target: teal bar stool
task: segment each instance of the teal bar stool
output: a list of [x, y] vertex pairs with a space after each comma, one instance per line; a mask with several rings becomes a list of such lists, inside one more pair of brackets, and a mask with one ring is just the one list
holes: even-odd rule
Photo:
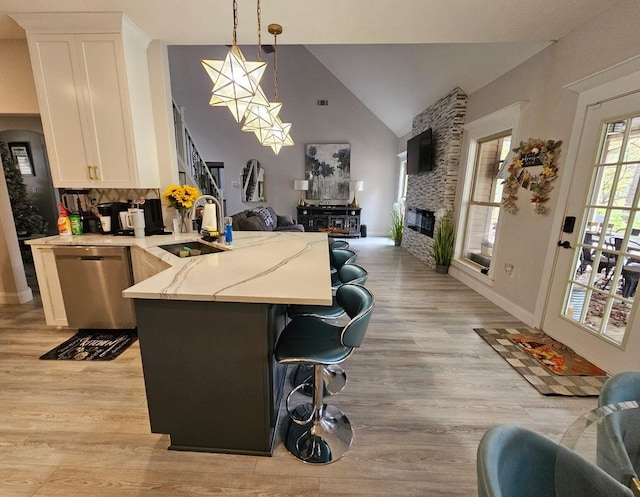
[[[338, 303], [334, 295], [331, 306], [309, 305], [301, 305], [293, 304], [288, 306], [288, 314], [290, 318], [298, 317], [304, 315], [311, 315], [327, 319], [336, 319], [345, 314], [345, 311]], [[364, 285], [368, 278], [368, 272], [361, 266], [354, 264], [346, 264], [337, 271], [337, 279], [339, 283], [334, 289], [336, 290], [341, 285], [350, 283], [355, 284]]]
[[[288, 310], [288, 315], [291, 319], [302, 316], [311, 316], [323, 319], [338, 319], [345, 315], [345, 309], [339, 304], [334, 294], [331, 306], [309, 305], [289, 305]], [[345, 387], [347, 380], [346, 373], [340, 365], [327, 365], [323, 371], [324, 395], [329, 396], [337, 394]], [[363, 285], [367, 282], [368, 272], [360, 266], [353, 264], [346, 264], [337, 272], [341, 285], [349, 283]], [[306, 395], [312, 395], [312, 388], [314, 380], [314, 367], [310, 365], [299, 365], [291, 377], [291, 383], [295, 386], [303, 384], [308, 385], [300, 392]]]
[[349, 244], [347, 241], [343, 240], [339, 240], [331, 239], [330, 241], [330, 245], [332, 249], [349, 249]]
[[336, 289], [341, 283], [338, 274], [339, 270], [344, 266], [350, 264], [355, 264], [356, 258], [356, 253], [350, 250], [344, 249], [334, 249], [330, 251], [330, 269], [332, 289]]
[[334, 294], [338, 287], [346, 283], [364, 284], [368, 277], [368, 273], [363, 267], [351, 262], [345, 264], [332, 275], [332, 290]]
[[354, 251], [347, 249], [330, 249], [330, 261], [331, 269], [337, 271], [345, 264], [350, 264], [355, 263], [356, 258], [356, 254]]
[[[293, 319], [282, 332], [275, 346], [275, 359], [282, 364], [312, 364], [314, 368], [314, 385], [323, 385], [323, 370], [325, 366], [339, 364], [346, 359], [362, 344], [374, 306], [374, 296], [363, 286], [352, 284], [346, 284], [340, 287], [336, 295], [337, 301], [345, 310], [350, 319], [345, 326], [337, 326], [325, 320], [311, 316], [303, 316]], [[353, 429], [346, 415], [334, 406], [324, 404], [323, 388], [313, 388], [313, 403], [304, 403], [295, 407], [291, 407], [291, 397], [305, 385], [299, 385], [287, 397], [288, 424], [284, 429], [283, 441], [288, 451], [296, 458], [306, 463], [315, 464], [327, 464], [340, 459], [350, 448], [353, 438]]]

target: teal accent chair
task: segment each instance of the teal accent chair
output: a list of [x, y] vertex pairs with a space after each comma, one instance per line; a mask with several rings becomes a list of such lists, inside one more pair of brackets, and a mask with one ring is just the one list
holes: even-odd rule
[[604, 471], [575, 452], [533, 431], [513, 425], [499, 425], [487, 430], [480, 442], [477, 453], [477, 483], [478, 497], [633, 497], [632, 491], [614, 479]]
[[598, 444], [597, 459], [598, 465], [623, 484], [635, 489], [640, 496], [640, 482], [638, 478], [638, 472], [640, 468], [640, 371], [630, 371], [617, 374], [608, 379], [602, 388], [598, 400], [598, 405], [607, 413], [597, 427], [597, 440]]
[[[295, 318], [284, 328], [275, 346], [275, 358], [279, 363], [289, 365], [312, 364], [314, 368], [314, 385], [323, 385], [323, 368], [328, 365], [336, 365], [347, 359], [363, 342], [374, 306], [374, 297], [365, 287], [354, 284], [345, 284], [338, 289], [336, 296], [338, 304], [343, 308], [350, 319], [344, 326], [338, 326], [315, 316], [303, 316]], [[324, 404], [323, 388], [313, 387], [313, 404], [306, 401], [292, 408], [291, 400], [297, 391], [305, 387], [304, 384], [294, 388], [287, 398], [287, 410], [289, 414], [282, 438], [288, 451], [301, 461], [312, 464], [326, 464], [336, 461], [348, 451], [353, 439], [353, 429], [346, 415], [334, 406]]]

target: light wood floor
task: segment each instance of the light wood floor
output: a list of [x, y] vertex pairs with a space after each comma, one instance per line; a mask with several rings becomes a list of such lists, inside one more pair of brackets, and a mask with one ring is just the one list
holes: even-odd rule
[[595, 398], [543, 397], [472, 331], [475, 326], [522, 326], [517, 320], [449, 276], [436, 273], [384, 238], [368, 238], [350, 241], [361, 263], [371, 274], [367, 285], [376, 296], [376, 306], [364, 344], [345, 364], [349, 380], [344, 392], [330, 400], [346, 412], [356, 431], [354, 446], [343, 459], [327, 466], [311, 467], [291, 458], [279, 441], [273, 457], [238, 456], [167, 451], [168, 437], [150, 433], [138, 344], [112, 362], [39, 361], [38, 357], [73, 334], [71, 330], [52, 330], [45, 325], [38, 303], [15, 306], [0, 306], [0, 493], [1, 497], [28, 496], [154, 496], [163, 497], [202, 496], [476, 496], [476, 449], [481, 436], [492, 425], [509, 422], [527, 426], [558, 440], [573, 420], [596, 405]]

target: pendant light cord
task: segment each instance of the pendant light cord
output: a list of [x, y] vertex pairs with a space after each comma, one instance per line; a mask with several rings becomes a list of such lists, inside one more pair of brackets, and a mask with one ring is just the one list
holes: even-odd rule
[[274, 84], [275, 102], [278, 102], [278, 58], [277, 39], [277, 35], [274, 34]]
[[237, 46], [237, 28], [238, 24], [237, 11], [237, 1], [233, 0], [233, 34], [232, 38], [234, 47], [236, 44]]
[[258, 56], [258, 61], [262, 63], [262, 58], [261, 35], [261, 5], [260, 0], [257, 0], [257, 24], [258, 46], [257, 50]]

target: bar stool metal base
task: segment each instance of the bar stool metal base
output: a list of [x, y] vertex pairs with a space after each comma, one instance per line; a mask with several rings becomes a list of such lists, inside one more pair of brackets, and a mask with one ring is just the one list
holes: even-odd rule
[[324, 404], [314, 417], [313, 404], [304, 404], [297, 407], [294, 415], [298, 419], [316, 418], [303, 425], [298, 424], [290, 419], [287, 420], [288, 425], [285, 429], [284, 444], [288, 451], [295, 457], [304, 463], [313, 464], [328, 464], [336, 461], [346, 454], [353, 441], [353, 429], [346, 415], [335, 406]]
[[[323, 366], [323, 375], [324, 387], [323, 396], [327, 397], [338, 394], [346, 386], [347, 380], [346, 373], [340, 365], [333, 364]], [[301, 364], [296, 368], [292, 378], [292, 383], [294, 387], [301, 385], [306, 384], [299, 392], [309, 396], [313, 396], [314, 369], [314, 365]]]

